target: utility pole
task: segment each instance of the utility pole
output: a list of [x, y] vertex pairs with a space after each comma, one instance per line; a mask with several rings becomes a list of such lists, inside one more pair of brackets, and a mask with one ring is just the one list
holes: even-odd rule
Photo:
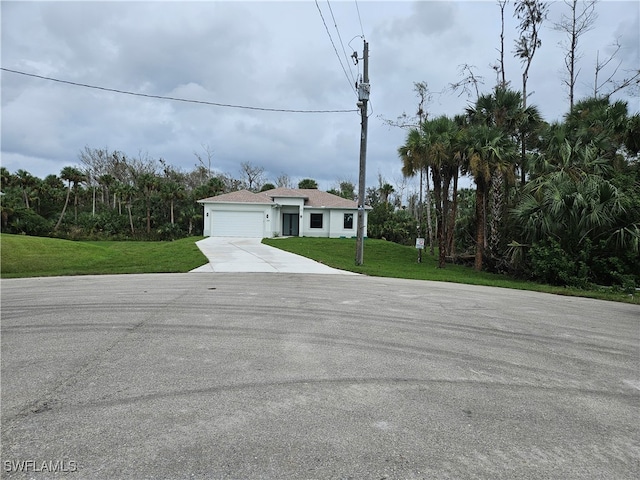
[[359, 266], [363, 264], [364, 237], [365, 229], [364, 221], [365, 215], [366, 175], [366, 154], [367, 144], [368, 112], [367, 104], [369, 99], [370, 89], [368, 73], [368, 42], [364, 41], [363, 60], [363, 75], [362, 80], [358, 86], [358, 105], [360, 109], [361, 121], [361, 134], [360, 149], [359, 172], [359, 181], [358, 202], [356, 255], [355, 264]]
[[[423, 188], [423, 169], [421, 165], [420, 170], [420, 189], [419, 194], [418, 217], [418, 222], [417, 226], [418, 236], [419, 238], [422, 232], [421, 225], [422, 220]], [[418, 258], [417, 263], [422, 263], [422, 252], [423, 248], [418, 248]]]
[[[420, 165], [420, 189], [419, 194], [418, 217], [418, 223], [417, 227], [418, 233], [418, 237], [421, 237], [422, 232], [423, 210], [423, 175], [424, 169], [423, 165]], [[423, 116], [424, 112], [423, 108], [424, 100], [424, 96], [422, 96], [418, 111], [419, 119], [419, 130], [422, 135]], [[424, 246], [424, 242], [422, 248], [418, 248], [418, 258], [417, 262], [422, 264], [422, 253]]]

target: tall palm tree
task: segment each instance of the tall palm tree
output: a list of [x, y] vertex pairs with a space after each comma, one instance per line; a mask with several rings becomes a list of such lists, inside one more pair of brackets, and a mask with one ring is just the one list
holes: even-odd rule
[[[458, 123], [459, 119], [451, 119], [445, 116], [441, 116], [426, 124], [428, 134], [432, 137], [430, 155], [433, 160], [430, 164], [434, 185], [434, 192], [436, 200], [436, 214], [438, 221], [438, 228], [437, 232], [439, 251], [439, 267], [443, 269], [447, 255], [451, 255], [450, 247], [453, 243], [453, 236], [455, 228], [455, 211], [458, 177], [462, 158], [458, 148], [458, 142], [460, 130]], [[440, 178], [441, 186], [435, 184], [438, 176]], [[434, 172], [439, 174], [434, 177]]]
[[397, 150], [403, 162], [402, 171], [405, 176], [413, 176], [421, 170], [430, 170], [432, 176], [437, 225], [437, 234], [439, 253], [438, 267], [443, 268], [446, 264], [448, 229], [453, 227], [450, 223], [449, 208], [450, 204], [449, 195], [452, 179], [458, 175], [459, 163], [454, 151], [454, 141], [458, 128], [453, 120], [444, 115], [435, 119], [423, 122], [420, 130], [414, 128], [408, 132], [406, 143]]
[[60, 216], [54, 228], [55, 232], [59, 227], [65, 214], [69, 201], [72, 188], [72, 184], [75, 191], [76, 189], [76, 198], [75, 202], [76, 206], [76, 220], [77, 218], [77, 185], [82, 179], [84, 177], [82, 172], [78, 169], [70, 166], [65, 166], [61, 171], [60, 177], [64, 180], [68, 182], [68, 186], [67, 193], [64, 205]]
[[154, 193], [158, 188], [158, 184], [157, 177], [151, 173], [141, 173], [136, 180], [137, 186], [144, 196], [146, 208], [146, 230], [147, 234], [151, 234], [151, 200]]
[[85, 173], [78, 169], [74, 169], [72, 181], [73, 182], [74, 200], [74, 220], [77, 224], [78, 211], [79, 201], [79, 187], [82, 182], [86, 182], [88, 178]]
[[[109, 174], [104, 174], [98, 177], [98, 181], [101, 186], [102, 196], [102, 204], [106, 203], [108, 209], [110, 206], [110, 197], [112, 192], [112, 188], [117, 181], [115, 177]], [[115, 193], [114, 196], [113, 209], [117, 208], [116, 207], [115, 200]]]
[[27, 209], [31, 208], [29, 200], [30, 200], [30, 191], [35, 185], [37, 179], [27, 171], [20, 169], [16, 171], [16, 177], [19, 184], [21, 188], [24, 202]]
[[535, 133], [541, 122], [541, 117], [536, 106], [525, 107], [521, 93], [510, 89], [499, 84], [492, 93], [480, 96], [474, 106], [467, 109], [467, 115], [470, 123], [476, 125], [482, 125], [496, 129], [501, 132], [505, 140], [509, 140], [515, 145], [520, 142], [520, 159], [515, 155], [510, 155], [497, 164], [500, 168], [492, 168], [487, 201], [491, 211], [489, 229], [489, 245], [492, 256], [496, 258], [501, 255], [503, 231], [504, 229], [502, 219], [506, 212], [506, 199], [510, 188], [515, 182], [515, 173], [519, 168], [521, 176], [521, 184], [525, 183], [528, 165], [526, 143], [528, 136]]
[[476, 217], [477, 221], [476, 242], [476, 253], [474, 266], [476, 270], [483, 270], [484, 256], [487, 245], [486, 229], [487, 223], [487, 203], [493, 177], [496, 171], [504, 172], [509, 170], [515, 151], [515, 145], [499, 128], [484, 125], [476, 125], [469, 128], [469, 143], [467, 151], [468, 161], [468, 171], [472, 176], [476, 185]]
[[394, 187], [388, 183], [384, 183], [379, 189], [380, 196], [383, 203], [388, 204], [390, 195], [394, 192]]
[[468, 164], [467, 151], [469, 122], [466, 115], [456, 115], [453, 119], [456, 126], [455, 133], [451, 141], [451, 146], [455, 167], [455, 171], [453, 176], [452, 203], [449, 222], [450, 226], [446, 242], [449, 255], [455, 256], [455, 228], [458, 212], [458, 183], [460, 171], [466, 171]]
[[626, 102], [618, 101], [611, 103], [609, 98], [590, 98], [577, 102], [572, 109], [565, 117], [565, 123], [570, 139], [574, 142], [579, 141], [584, 144], [591, 143], [600, 151], [601, 155], [614, 165], [619, 148], [624, 144], [628, 134], [630, 118], [628, 114], [628, 107]]
[[545, 125], [539, 110], [536, 105], [530, 105], [523, 109], [520, 113], [517, 126], [519, 135], [520, 145], [520, 157], [518, 166], [520, 173], [520, 185], [525, 186], [527, 179], [527, 173], [529, 172], [530, 156], [527, 152], [531, 150], [532, 143], [534, 148], [536, 136]]
[[0, 165], [0, 190], [4, 191], [8, 187], [12, 186], [15, 178], [6, 167]]
[[431, 212], [432, 200], [429, 185], [430, 163], [429, 165], [426, 137], [424, 133], [425, 126], [425, 122], [421, 122], [420, 128], [413, 128], [408, 132], [405, 144], [398, 149], [398, 153], [403, 163], [402, 168], [402, 172], [405, 177], [412, 177], [419, 173], [426, 178], [426, 198], [427, 234], [429, 239], [430, 251], [433, 256], [434, 252], [434, 245]]
[[174, 222], [174, 209], [175, 201], [183, 198], [184, 194], [184, 187], [175, 181], [170, 180], [164, 182], [161, 186], [160, 190], [162, 195], [164, 199], [170, 201], [170, 222], [173, 226]]
[[126, 201], [125, 203], [128, 213], [129, 223], [132, 236], [135, 234], [134, 224], [132, 214], [132, 207], [133, 199], [136, 193], [136, 188], [132, 185], [122, 183], [118, 185], [119, 193]]

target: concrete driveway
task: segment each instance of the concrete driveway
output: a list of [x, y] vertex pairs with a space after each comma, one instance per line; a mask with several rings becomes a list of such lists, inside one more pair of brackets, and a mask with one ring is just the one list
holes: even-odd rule
[[318, 262], [262, 244], [259, 238], [210, 237], [195, 243], [208, 259], [209, 263], [191, 271], [201, 273], [211, 272], [298, 273], [355, 275], [354, 273], [335, 269]]

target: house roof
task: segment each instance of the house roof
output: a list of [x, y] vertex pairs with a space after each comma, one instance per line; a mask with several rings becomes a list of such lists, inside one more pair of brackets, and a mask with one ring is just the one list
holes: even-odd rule
[[307, 207], [322, 207], [345, 208], [357, 209], [357, 202], [337, 196], [333, 194], [316, 189], [297, 189], [277, 188], [272, 190], [268, 190], [262, 193], [273, 199], [280, 198], [302, 198], [305, 200], [304, 205]]
[[262, 195], [251, 192], [247, 190], [242, 190], [198, 200], [198, 203], [246, 203], [269, 204], [274, 202], [270, 199]]
[[246, 203], [277, 204], [277, 198], [303, 198], [305, 207], [319, 207], [336, 208], [357, 209], [357, 202], [343, 198], [333, 194], [315, 189], [299, 189], [277, 188], [262, 192], [254, 193], [244, 190], [198, 200], [199, 203]]

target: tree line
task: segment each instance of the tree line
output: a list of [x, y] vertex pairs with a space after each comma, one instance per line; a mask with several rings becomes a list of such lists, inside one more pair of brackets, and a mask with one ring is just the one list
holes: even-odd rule
[[[592, 283], [618, 286], [631, 291], [640, 283], [640, 183], [638, 155], [640, 151], [640, 114], [630, 114], [626, 102], [611, 102], [612, 94], [627, 88], [637, 88], [640, 81], [640, 68], [629, 72], [625, 78], [614, 80], [615, 75], [603, 75], [607, 65], [614, 62], [620, 46], [608, 58], [596, 61], [592, 97], [576, 101], [575, 89], [580, 71], [576, 63], [582, 54], [579, 48], [582, 36], [594, 27], [597, 17], [595, 0], [565, 0], [565, 12], [552, 28], [565, 34], [565, 72], [561, 82], [567, 89], [569, 108], [562, 121], [550, 123], [543, 120], [536, 105], [528, 105], [529, 72], [536, 52], [542, 47], [541, 26], [547, 18], [548, 4], [539, 0], [497, 0], [501, 22], [499, 58], [493, 68], [496, 74], [496, 85], [488, 94], [480, 91], [481, 78], [468, 64], [462, 67], [463, 79], [450, 85], [452, 90], [461, 90], [472, 100], [469, 107], [458, 115], [429, 118], [424, 106], [431, 97], [426, 82], [414, 83], [419, 100], [417, 116], [410, 119], [405, 115], [388, 124], [408, 128], [405, 142], [398, 150], [404, 176], [421, 178], [420, 199], [424, 191], [425, 202], [407, 202], [411, 212], [372, 211], [387, 219], [385, 235], [408, 244], [415, 235], [427, 237], [431, 253], [437, 249], [439, 267], [445, 267], [447, 261], [472, 259], [475, 269], [505, 272], [554, 284], [584, 287]], [[521, 62], [521, 90], [513, 89], [505, 71], [505, 16], [509, 2], [518, 21], [514, 54]], [[458, 179], [468, 175], [475, 188], [458, 190]]]
[[[535, 106], [524, 107], [520, 92], [499, 85], [489, 94], [482, 95], [465, 113], [452, 117], [444, 116], [426, 120], [408, 132], [405, 143], [397, 150], [406, 176], [423, 175], [426, 183], [432, 185], [426, 199], [433, 209], [433, 223], [423, 220], [422, 225], [436, 225], [432, 230], [425, 228], [425, 234], [437, 247], [440, 267], [464, 254], [472, 254], [476, 270], [503, 271], [531, 277], [553, 284], [585, 286], [589, 283], [635, 287], [640, 277], [639, 241], [640, 235], [640, 114], [629, 115], [626, 102], [612, 102], [607, 98], [590, 98], [577, 102], [561, 122], [545, 123]], [[472, 191], [458, 192], [458, 177], [468, 175], [476, 186]], [[465, 202], [465, 210], [459, 211], [460, 201]], [[468, 205], [474, 203], [472, 213]]]
[[[256, 192], [281, 187], [318, 188], [317, 182], [310, 178], [301, 179], [296, 185], [287, 175], [281, 175], [273, 182], [266, 181], [264, 169], [249, 162], [243, 162], [240, 166], [241, 177], [212, 172], [210, 165], [211, 157], [208, 148], [206, 157], [196, 155], [200, 163], [195, 169], [185, 172], [168, 164], [164, 159], [153, 159], [142, 155], [131, 157], [122, 152], [86, 147], [79, 153], [79, 165], [63, 167], [59, 175], [51, 174], [42, 179], [21, 168], [13, 173], [0, 166], [1, 212], [2, 232], [55, 237], [71, 239], [169, 240], [192, 235], [201, 235], [203, 227], [202, 207], [196, 200], [244, 189]], [[355, 187], [350, 181], [336, 181], [336, 186], [328, 191], [343, 197], [353, 199]]]

